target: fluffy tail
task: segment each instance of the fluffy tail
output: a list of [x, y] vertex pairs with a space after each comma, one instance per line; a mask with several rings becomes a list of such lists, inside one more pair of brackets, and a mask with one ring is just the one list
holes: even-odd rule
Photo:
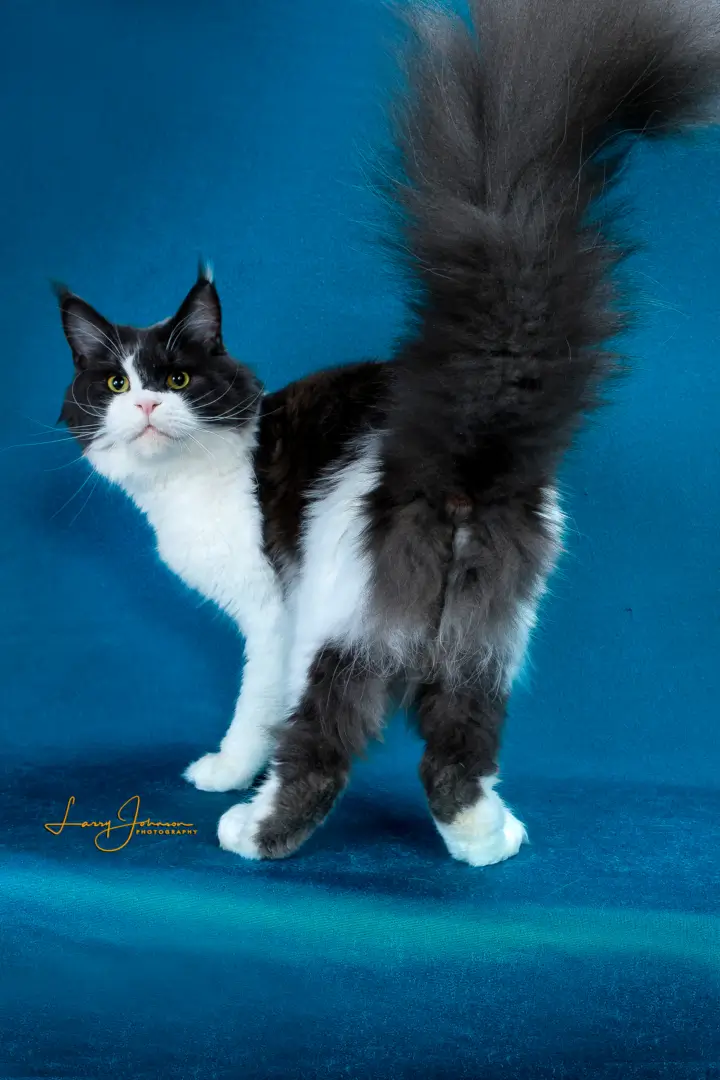
[[634, 136], [656, 137], [674, 133], [698, 118], [717, 86], [720, 69], [720, 8], [716, 0], [471, 0], [472, 26], [426, 3], [414, 10], [415, 45], [408, 62], [409, 93], [397, 126], [404, 180], [395, 191], [402, 211], [404, 240], [417, 286], [417, 330], [397, 355], [390, 449], [397, 481], [408, 474], [400, 459], [415, 461], [410, 484], [433, 475], [445, 490], [449, 481], [474, 488], [492, 483], [491, 474], [512, 472], [533, 460], [542, 471], [566, 447], [583, 413], [596, 403], [598, 386], [617, 364], [603, 345], [625, 325], [625, 310], [612, 270], [628, 248], [612, 233], [613, 213], [600, 198], [614, 178]]

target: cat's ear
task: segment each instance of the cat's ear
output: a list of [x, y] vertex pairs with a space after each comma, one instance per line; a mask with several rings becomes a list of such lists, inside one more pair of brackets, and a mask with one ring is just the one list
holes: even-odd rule
[[213, 281], [212, 271], [206, 264], [200, 263], [197, 280], [181, 305], [177, 313], [167, 326], [170, 334], [168, 342], [190, 341], [207, 349], [222, 343], [221, 324], [221, 307], [219, 297]]
[[108, 350], [113, 351], [117, 350], [117, 335], [113, 325], [87, 303], [60, 284], [55, 284], [54, 289], [59, 301], [62, 323], [66, 338], [72, 351], [75, 362], [81, 366], [99, 359], [107, 355]]

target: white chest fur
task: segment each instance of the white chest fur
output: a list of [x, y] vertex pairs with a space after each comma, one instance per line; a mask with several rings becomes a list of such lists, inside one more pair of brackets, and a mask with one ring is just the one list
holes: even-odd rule
[[231, 616], [246, 634], [259, 608], [270, 602], [276, 603], [280, 593], [276, 576], [263, 551], [262, 521], [252, 464], [252, 448], [243, 437], [226, 434], [195, 453], [183, 456], [174, 467], [170, 464], [145, 478], [135, 478], [125, 486], [128, 493], [147, 516], [156, 533], [158, 552], [163, 560], [186, 584], [217, 604]]

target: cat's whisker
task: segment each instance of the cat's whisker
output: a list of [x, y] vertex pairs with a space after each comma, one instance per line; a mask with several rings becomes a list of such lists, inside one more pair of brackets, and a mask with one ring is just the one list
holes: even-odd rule
[[51, 520], [59, 514], [75, 499], [92, 479], [98, 480], [95, 473], [91, 472], [77, 489], [62, 505], [62, 506], [51, 515]]
[[230, 440], [224, 435], [220, 432], [213, 432], [213, 438], [222, 440], [226, 445], [231, 445]]
[[211, 452], [202, 442], [194, 436], [188, 432], [187, 438], [200, 447], [206, 454], [210, 460], [215, 460], [215, 456]]
[[239, 420], [248, 420], [253, 414], [252, 407], [248, 406], [240, 409], [236, 412], [230, 412], [221, 414], [216, 417], [209, 417], [202, 420], [203, 424], [226, 424]]
[[215, 425], [226, 428], [236, 423], [247, 421], [253, 414], [246, 412], [235, 414], [230, 414], [223, 417], [211, 418], [203, 422], [208, 424], [208, 426]]
[[98, 430], [99, 424], [90, 424], [76, 425], [71, 428], [64, 426], [60, 427], [61, 421], [53, 425], [48, 425], [28, 416], [22, 418], [42, 428], [42, 431], [28, 433], [28, 438], [35, 439], [47, 438], [49, 433], [60, 436], [70, 433], [83, 433]]
[[73, 435], [52, 440], [48, 440], [44, 442], [36, 442], [20, 444], [13, 444], [6, 446], [0, 448], [0, 452], [28, 448], [36, 448], [50, 446], [61, 445], [65, 443], [75, 443], [77, 446], [77, 441]]
[[[234, 385], [240, 369], [236, 369], [232, 380], [223, 393], [211, 401], [206, 403], [202, 408], [208, 408], [214, 405], [231, 390]], [[192, 403], [197, 406], [200, 403], [214, 391], [210, 390]]]
[[91, 406], [89, 407], [85, 407], [78, 402], [75, 392], [75, 386], [78, 376], [75, 376], [70, 388], [74, 403], [83, 412], [90, 416], [97, 416], [104, 417], [105, 411]]
[[58, 466], [49, 469], [41, 470], [44, 472], [48, 472], [59, 471], [68, 467], [78, 464], [82, 462], [85, 463], [86, 461], [85, 457], [82, 454], [68, 462], [66, 462]]
[[212, 423], [230, 419], [239, 419], [249, 415], [254, 406], [262, 396], [262, 391], [249, 400], [234, 406], [224, 412], [213, 417], [209, 417], [202, 422]]
[[[91, 434], [100, 428], [96, 425], [89, 425], [85, 426], [77, 426], [72, 428], [56, 429], [54, 430], [50, 428], [46, 431], [34, 433], [29, 433], [27, 437], [35, 442], [34, 444], [40, 445], [42, 440], [53, 442], [57, 439], [62, 439], [72, 435], [82, 435]], [[56, 439], [51, 438], [54, 435]]]
[[72, 526], [88, 504], [91, 497], [96, 490], [99, 483], [100, 477], [97, 476], [94, 483], [82, 504], [76, 513], [68, 524], [68, 528], [72, 527]]
[[233, 421], [245, 418], [249, 415], [245, 409], [241, 412], [224, 414], [217, 417], [209, 417], [202, 420], [202, 425], [221, 424], [227, 424]]
[[[97, 423], [89, 424], [68, 426], [60, 429], [56, 429], [55, 434], [62, 437], [67, 435], [78, 436], [76, 435], [84, 436], [96, 434], [102, 430], [102, 424]], [[30, 436], [33, 438], [41, 438], [48, 435], [47, 431]]]
[[55, 425], [49, 425], [39, 421], [32, 417], [24, 416], [21, 418], [39, 427], [43, 428], [44, 432], [39, 432], [34, 434], [41, 436], [45, 431], [49, 431], [53, 432], [58, 431], [59, 420]]
[[82, 406], [76, 401], [78, 408], [87, 415], [91, 417], [102, 418], [104, 417], [104, 411], [98, 407], [92, 406]]
[[[65, 434], [74, 434], [90, 432], [99, 430], [99, 424], [88, 424], [86, 425], [75, 425], [71, 427], [58, 428], [54, 429], [50, 428], [48, 430], [60, 435]], [[38, 438], [47, 437], [47, 432], [38, 432], [29, 437]]]

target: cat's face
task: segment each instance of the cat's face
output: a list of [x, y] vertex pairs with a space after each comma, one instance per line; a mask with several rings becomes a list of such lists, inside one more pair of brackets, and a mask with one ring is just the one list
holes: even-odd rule
[[203, 271], [174, 317], [145, 330], [111, 324], [85, 302], [61, 287], [58, 292], [64, 331], [73, 354], [75, 376], [66, 393], [60, 417], [78, 439], [87, 458], [100, 473], [120, 483], [135, 476], [149, 474], [205, 447], [208, 437], [217, 438], [223, 431], [245, 429], [257, 414], [261, 387], [250, 371], [229, 357], [222, 342], [220, 301], [207, 272]]

